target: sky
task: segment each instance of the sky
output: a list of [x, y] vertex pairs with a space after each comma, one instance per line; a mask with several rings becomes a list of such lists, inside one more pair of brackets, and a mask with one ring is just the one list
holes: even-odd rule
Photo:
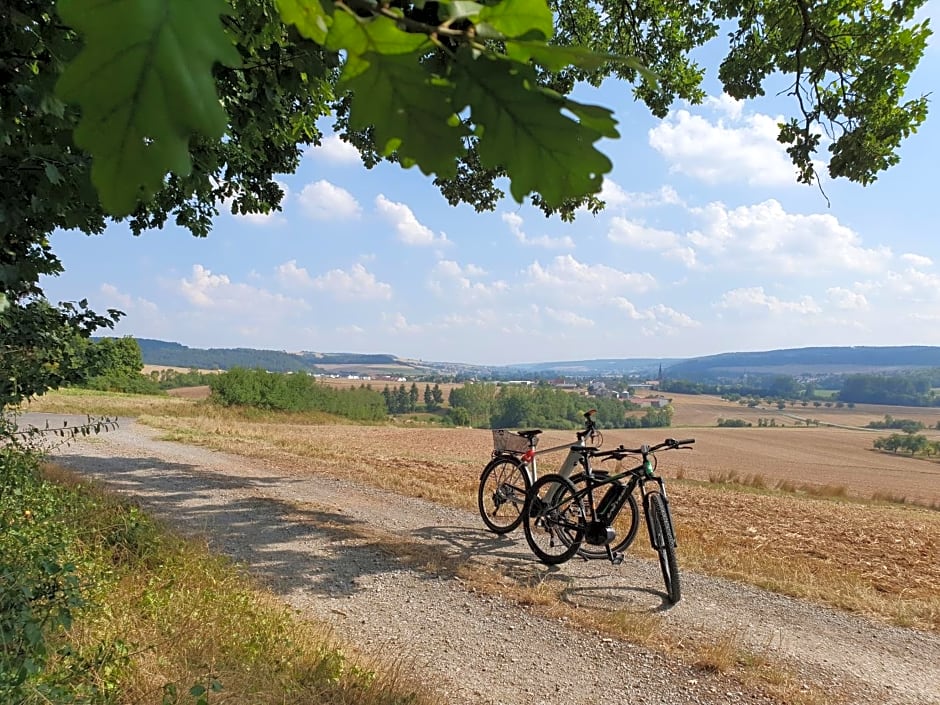
[[[615, 164], [601, 192], [608, 205], [600, 214], [581, 213], [569, 224], [507, 197], [490, 213], [477, 213], [469, 206], [451, 207], [424, 174], [388, 164], [365, 170], [355, 150], [333, 136], [306, 152], [296, 173], [278, 177], [286, 193], [282, 211], [268, 216], [219, 215], [208, 238], [198, 239], [173, 226], [136, 237], [120, 222], [98, 237], [60, 231], [51, 240], [66, 273], [42, 282], [53, 301], [88, 299], [95, 309], [118, 308], [127, 313], [111, 334], [161, 339], [193, 347], [246, 347], [292, 351], [386, 353], [413, 359], [488, 365], [607, 358], [684, 358], [728, 352], [818, 346], [940, 345], [940, 236], [937, 161], [940, 156], [940, 115], [935, 103], [925, 125], [902, 145], [901, 162], [868, 186], [824, 179], [820, 187], [797, 184], [795, 171], [776, 137], [778, 119], [796, 110], [788, 98], [774, 97], [739, 103], [722, 94], [713, 60], [705, 84], [710, 96], [702, 105], [676, 104], [664, 120], [653, 118], [642, 103], [634, 102], [629, 84], [609, 82], [599, 89], [578, 89], [577, 99], [614, 109], [621, 138], [598, 143]], [[940, 83], [940, 42], [934, 39], [909, 86], [912, 95], [933, 92]]]

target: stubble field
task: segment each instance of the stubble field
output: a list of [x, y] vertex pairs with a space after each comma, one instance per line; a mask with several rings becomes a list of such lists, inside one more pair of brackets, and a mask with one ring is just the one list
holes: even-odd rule
[[[667, 429], [605, 430], [603, 447], [657, 442], [668, 436], [696, 438], [694, 450], [661, 453], [659, 470], [667, 479], [683, 567], [746, 582], [904, 625], [940, 632], [940, 463], [873, 451], [872, 440], [887, 433], [826, 426], [780, 425], [784, 417], [768, 410], [747, 409], [715, 398], [675, 396], [675, 426]], [[480, 429], [435, 428], [422, 425], [349, 426], [269, 418], [258, 421], [233, 416], [177, 398], [171, 410], [139, 408], [142, 422], [164, 429], [168, 438], [263, 459], [292, 472], [345, 478], [454, 506], [475, 509], [479, 472], [491, 456], [491, 431]], [[889, 413], [898, 418], [921, 418], [927, 426], [935, 426], [938, 410], [870, 408], [829, 410], [828, 418], [840, 426], [862, 426]], [[539, 447], [546, 448], [573, 440], [573, 432], [545, 431]], [[749, 418], [752, 428], [715, 428], [717, 418]], [[560, 453], [540, 456], [540, 474], [553, 470], [564, 456]], [[777, 418], [775, 428], [756, 427], [757, 418]], [[639, 539], [631, 550], [643, 555], [648, 550]], [[814, 408], [813, 417], [822, 420], [824, 412]], [[925, 431], [930, 438], [940, 437], [937, 431]]]

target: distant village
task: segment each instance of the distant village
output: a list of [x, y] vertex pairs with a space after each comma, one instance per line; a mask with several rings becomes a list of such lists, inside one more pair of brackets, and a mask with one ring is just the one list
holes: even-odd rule
[[[616, 399], [626, 401], [640, 408], [663, 408], [670, 404], [671, 400], [658, 392], [660, 380], [648, 380], [641, 382], [631, 383], [625, 391], [609, 388], [605, 382], [596, 380], [584, 382], [571, 382], [564, 379], [548, 380], [548, 384], [554, 388], [588, 397]], [[313, 375], [319, 378], [348, 380], [369, 383], [401, 384], [416, 381], [400, 375], [338, 374], [323, 374]], [[528, 386], [539, 383], [532, 380], [500, 380], [498, 384]]]

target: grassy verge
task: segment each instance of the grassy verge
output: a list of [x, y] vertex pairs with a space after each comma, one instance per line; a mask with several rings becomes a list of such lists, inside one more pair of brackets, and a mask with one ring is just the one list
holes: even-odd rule
[[333, 642], [326, 628], [301, 620], [228, 562], [210, 554], [204, 546], [179, 538], [132, 506], [77, 482], [72, 476], [51, 466], [41, 470], [38, 456], [0, 447], [0, 702], [102, 705], [125, 702], [171, 705], [206, 705], [217, 702], [250, 705], [318, 703], [329, 705], [432, 705], [427, 686], [408, 682], [398, 664], [372, 662]]

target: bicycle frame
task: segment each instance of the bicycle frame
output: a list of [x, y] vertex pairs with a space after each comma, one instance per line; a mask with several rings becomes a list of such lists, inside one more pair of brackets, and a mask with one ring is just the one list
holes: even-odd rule
[[501, 455], [507, 455], [518, 457], [522, 460], [522, 468], [528, 477], [530, 483], [534, 483], [538, 478], [538, 456], [567, 449], [568, 453], [557, 471], [559, 475], [568, 478], [578, 465], [582, 465], [583, 452], [587, 451], [594, 452], [598, 447], [584, 445], [584, 439], [597, 431], [592, 417], [596, 410], [592, 409], [585, 413], [586, 425], [585, 430], [577, 432], [577, 440], [574, 444], [566, 443], [548, 448], [535, 450], [535, 436], [531, 437], [529, 450], [519, 455], [510, 451], [494, 451], [494, 457]]
[[[572, 447], [570, 451], [578, 456], [578, 462], [583, 466], [586, 483], [585, 488], [575, 493], [567, 501], [576, 501], [581, 509], [581, 520], [587, 522], [598, 522], [603, 520], [598, 516], [595, 490], [616, 483], [629, 477], [622, 495], [614, 506], [609, 509], [608, 520], [604, 522], [609, 528], [632, 494], [639, 485], [643, 509], [649, 525], [648, 483], [654, 483], [662, 498], [668, 522], [669, 535], [668, 539], [675, 548], [676, 542], [671, 511], [664, 481], [661, 476], [655, 475], [655, 452], [664, 448], [678, 447], [667, 443], [651, 447], [645, 445], [638, 449], [628, 449], [620, 448], [608, 451], [601, 451], [588, 447]], [[599, 472], [591, 467], [590, 458], [603, 456], [620, 459], [631, 454], [640, 454], [643, 460], [635, 467], [613, 474], [606, 471]], [[607, 545], [608, 558], [612, 561], [617, 560]], [[553, 490], [548, 499], [549, 506], [556, 500]], [[565, 523], [566, 528], [576, 529], [576, 525]], [[587, 511], [581, 500], [587, 496]], [[652, 456], [654, 461], [648, 460]]]

